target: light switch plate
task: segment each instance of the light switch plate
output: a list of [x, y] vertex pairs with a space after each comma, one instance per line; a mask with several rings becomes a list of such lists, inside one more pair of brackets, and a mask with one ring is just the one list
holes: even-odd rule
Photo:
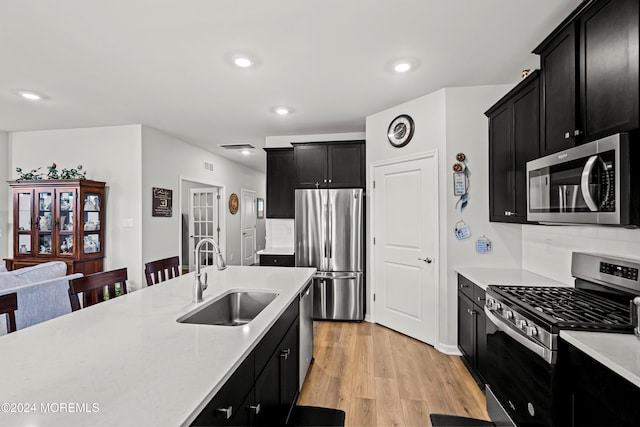
[[125, 227], [130, 228], [134, 226], [134, 222], [133, 218], [123, 218], [122, 221], [122, 227]]

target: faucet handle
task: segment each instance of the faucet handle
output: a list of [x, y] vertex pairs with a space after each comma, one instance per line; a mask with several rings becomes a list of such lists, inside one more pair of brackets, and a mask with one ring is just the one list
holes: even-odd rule
[[201, 275], [202, 280], [201, 281], [201, 286], [202, 290], [206, 290], [208, 286], [207, 281], [208, 277], [206, 272], [201, 273]]

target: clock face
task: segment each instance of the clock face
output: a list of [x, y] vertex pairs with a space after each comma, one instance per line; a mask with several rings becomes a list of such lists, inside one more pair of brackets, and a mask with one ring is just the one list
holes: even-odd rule
[[400, 115], [392, 121], [389, 127], [387, 136], [390, 143], [395, 147], [402, 147], [408, 144], [412, 137], [414, 132], [414, 123], [412, 118], [407, 115]]

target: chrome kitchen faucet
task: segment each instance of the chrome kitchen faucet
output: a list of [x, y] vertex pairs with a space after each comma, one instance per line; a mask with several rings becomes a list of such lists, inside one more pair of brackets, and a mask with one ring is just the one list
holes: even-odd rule
[[194, 287], [193, 296], [194, 294], [194, 302], [199, 303], [203, 301], [202, 294], [207, 287], [207, 273], [201, 273], [201, 264], [200, 251], [202, 246], [206, 243], [212, 244], [215, 250], [215, 260], [218, 271], [226, 269], [226, 263], [220, 251], [218, 244], [212, 238], [204, 238], [199, 241], [194, 250], [195, 254], [195, 261], [196, 265]]

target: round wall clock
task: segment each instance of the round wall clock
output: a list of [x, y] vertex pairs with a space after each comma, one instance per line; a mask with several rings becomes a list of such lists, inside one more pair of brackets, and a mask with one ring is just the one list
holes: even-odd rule
[[237, 213], [239, 206], [239, 202], [237, 194], [233, 193], [232, 193], [229, 198], [229, 203], [228, 201], [229, 209], [230, 213], [234, 215]]
[[391, 145], [395, 147], [402, 147], [408, 144], [412, 138], [414, 133], [414, 120], [408, 115], [399, 115], [389, 125], [387, 137]]

